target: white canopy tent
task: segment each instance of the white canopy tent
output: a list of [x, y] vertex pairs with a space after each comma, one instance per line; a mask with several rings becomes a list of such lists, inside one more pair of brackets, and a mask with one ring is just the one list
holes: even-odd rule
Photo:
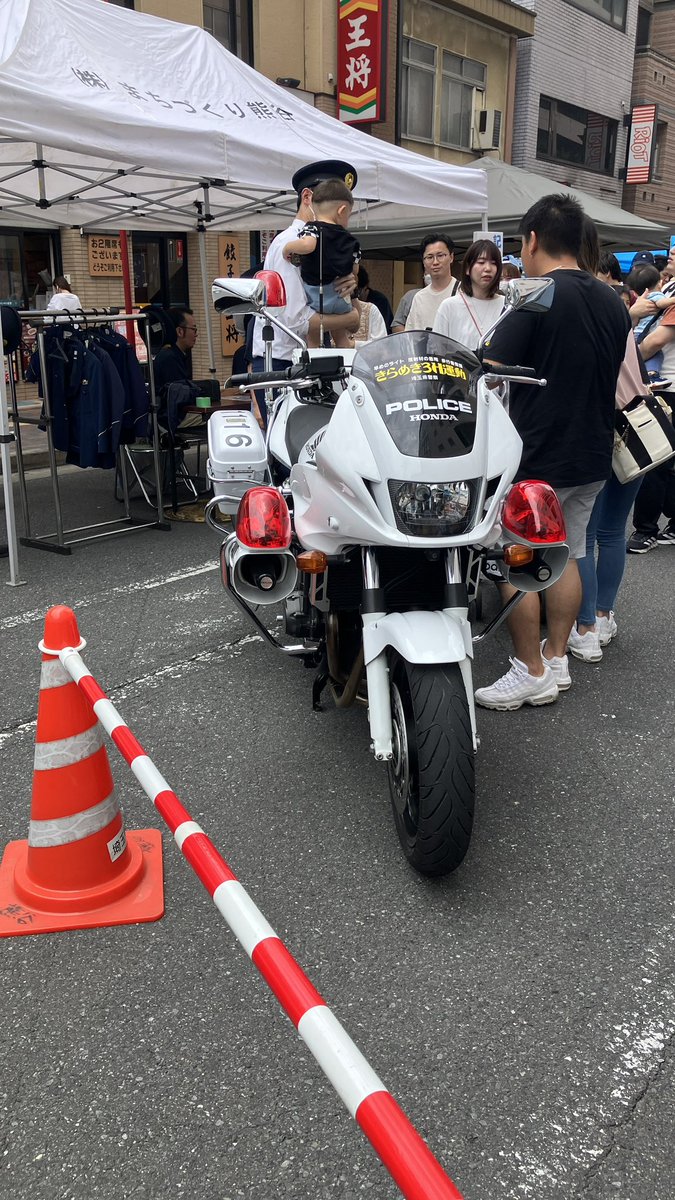
[[[484, 172], [452, 166], [401, 149], [351, 128], [318, 111], [237, 59], [204, 31], [91, 0], [0, 0], [0, 225], [42, 228], [68, 226], [91, 230], [243, 230], [283, 226], [296, 209], [289, 181], [296, 170], [311, 161], [338, 158], [353, 165], [358, 175], [354, 224], [356, 230], [385, 222], [420, 220], [420, 213], [475, 213], [479, 222], [488, 205]], [[0, 372], [0, 436], [7, 430], [4, 372]], [[5, 496], [10, 483], [9, 445], [1, 443]], [[9, 529], [11, 581], [16, 576], [16, 536]], [[206, 309], [208, 302], [204, 239], [199, 239]]]
[[270, 81], [231, 54], [204, 31], [91, 0], [0, 0], [0, 107], [3, 137], [0, 141], [0, 220], [5, 223], [66, 225], [115, 229], [196, 228], [194, 202], [203, 200], [202, 189], [207, 186], [210, 224], [233, 230], [275, 227], [294, 209], [289, 179], [299, 167], [317, 159], [344, 159], [358, 172], [356, 225], [418, 217], [420, 209], [481, 213], [487, 208], [486, 182], [482, 171], [451, 166], [386, 143], [334, 120]]
[[[487, 180], [489, 228], [505, 233], [505, 239], [516, 239], [519, 246], [518, 228], [522, 217], [532, 204], [545, 195], [553, 193], [567, 193], [577, 198], [596, 225], [601, 244], [608, 249], [656, 249], [668, 244], [669, 232], [664, 226], [642, 218], [584, 191], [537, 173], [521, 169], [486, 155], [472, 164], [485, 171]], [[429, 222], [422, 213], [413, 222], [403, 222], [396, 219], [367, 232], [362, 238], [364, 248], [381, 256], [405, 252], [416, 255], [421, 234], [429, 228]], [[459, 215], [451, 214], [441, 226], [460, 244], [468, 245], [477, 227], [471, 214]]]

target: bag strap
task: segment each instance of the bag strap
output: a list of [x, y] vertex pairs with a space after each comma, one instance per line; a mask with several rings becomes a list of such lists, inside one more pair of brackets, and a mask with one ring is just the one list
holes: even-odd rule
[[658, 312], [651, 318], [645, 327], [636, 338], [636, 344], [639, 345], [643, 342], [652, 329], [662, 318], [664, 314], [663, 312]]

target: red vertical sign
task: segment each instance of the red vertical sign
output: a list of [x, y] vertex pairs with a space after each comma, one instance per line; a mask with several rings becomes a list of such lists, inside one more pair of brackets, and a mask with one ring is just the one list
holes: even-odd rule
[[349, 123], [361, 123], [382, 120], [383, 11], [385, 0], [338, 0], [338, 115], [340, 120]]
[[645, 105], [633, 108], [631, 115], [631, 123], [628, 144], [626, 179], [627, 184], [645, 183], [650, 181], [655, 138], [656, 118], [656, 105]]

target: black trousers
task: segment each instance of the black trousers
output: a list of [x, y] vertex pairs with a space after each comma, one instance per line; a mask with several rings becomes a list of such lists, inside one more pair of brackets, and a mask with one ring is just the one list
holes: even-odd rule
[[657, 536], [659, 525], [659, 520], [662, 514], [675, 524], [675, 470], [672, 459], [644, 475], [635, 503], [633, 520], [636, 532], [650, 536]]

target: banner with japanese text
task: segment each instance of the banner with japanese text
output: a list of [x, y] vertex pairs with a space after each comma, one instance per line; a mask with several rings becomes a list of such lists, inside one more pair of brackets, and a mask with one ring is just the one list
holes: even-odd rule
[[631, 114], [631, 123], [627, 151], [626, 184], [646, 183], [650, 181], [656, 128], [656, 105], [644, 105], [633, 107]]
[[[225, 234], [218, 237], [218, 278], [235, 278], [240, 276], [241, 249], [239, 236], [232, 234]], [[223, 357], [231, 357], [236, 349], [243, 343], [244, 338], [231, 316], [222, 314], [221, 321], [221, 343]]]
[[123, 273], [120, 239], [117, 235], [108, 235], [102, 236], [89, 234], [87, 238], [89, 274], [93, 276], [116, 276], [121, 277]]
[[386, 0], [338, 0], [338, 115], [340, 120], [347, 123], [363, 123], [381, 120], [383, 116], [383, 97], [382, 74], [383, 52], [383, 14]]

